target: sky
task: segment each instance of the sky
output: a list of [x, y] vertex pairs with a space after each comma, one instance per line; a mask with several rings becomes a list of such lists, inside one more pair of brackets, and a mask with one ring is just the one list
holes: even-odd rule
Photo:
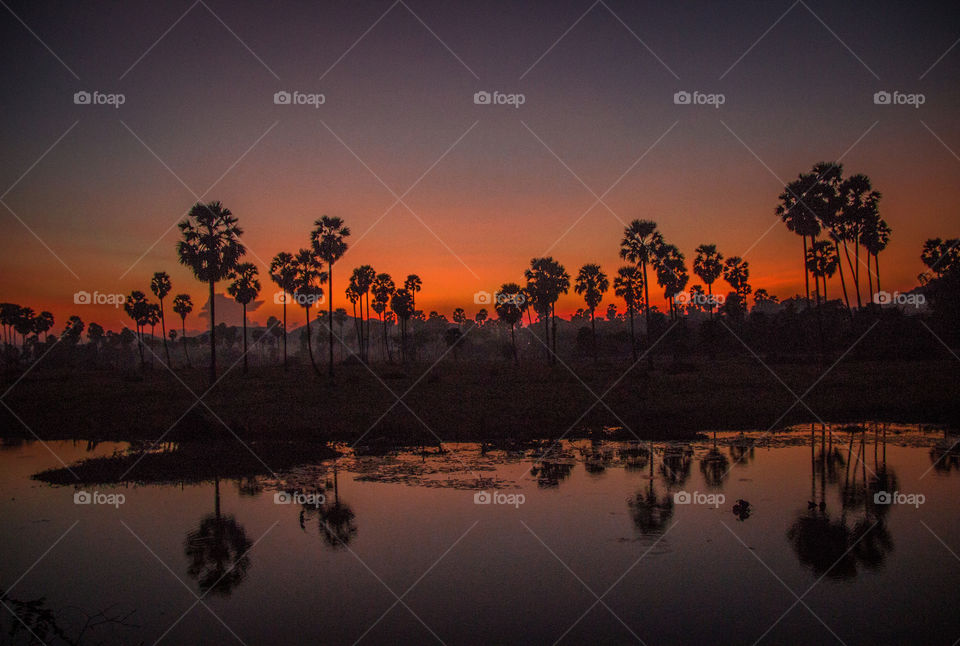
[[[883, 195], [881, 213], [894, 231], [880, 264], [883, 288], [906, 290], [916, 286], [921, 243], [929, 237], [957, 237], [960, 152], [960, 5], [948, 3], [786, 1], [655, 3], [611, 0], [457, 3], [422, 0], [371, 2], [19, 2], [6, 0], [0, 11], [2, 126], [0, 130], [0, 299], [54, 312], [58, 329], [71, 313], [119, 330], [125, 315], [111, 305], [76, 305], [74, 293], [147, 291], [153, 272], [167, 271], [175, 293], [190, 292], [199, 311], [207, 291], [176, 258], [177, 224], [196, 200], [220, 200], [239, 218], [249, 259], [260, 267], [263, 290], [253, 321], [281, 314], [265, 266], [277, 252], [307, 247], [314, 220], [324, 214], [341, 216], [353, 230], [333, 291], [334, 307], [345, 307], [344, 281], [353, 267], [367, 263], [400, 281], [411, 272], [423, 278], [416, 306], [450, 315], [455, 306], [475, 314], [474, 292], [521, 280], [531, 257], [552, 254], [573, 274], [592, 261], [615, 274], [622, 229], [633, 218], [651, 219], [692, 264], [696, 245], [714, 242], [726, 256], [742, 255], [750, 264], [752, 286], [786, 298], [802, 290], [801, 243], [773, 214], [783, 185], [821, 160], [840, 160], [847, 174], [866, 173]], [[277, 92], [323, 95], [323, 105], [274, 103]], [[874, 103], [877, 91], [897, 92], [923, 105]], [[557, 309], [567, 315], [583, 305], [572, 289]], [[477, 91], [508, 95], [503, 104], [476, 104]], [[717, 104], [676, 104], [675, 93], [685, 91]], [[99, 92], [103, 105], [75, 103], [76, 92]]]

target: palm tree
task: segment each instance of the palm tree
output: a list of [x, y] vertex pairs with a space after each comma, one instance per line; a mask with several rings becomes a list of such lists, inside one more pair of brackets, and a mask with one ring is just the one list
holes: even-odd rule
[[807, 270], [815, 277], [817, 301], [820, 305], [820, 281], [823, 285], [823, 302], [827, 303], [827, 279], [832, 277], [836, 272], [839, 265], [839, 259], [833, 244], [824, 240], [815, 241], [808, 251], [807, 260]]
[[584, 296], [584, 300], [590, 315], [594, 360], [597, 361], [597, 353], [595, 323], [595, 311], [601, 302], [604, 294], [609, 289], [609, 280], [598, 264], [586, 264], [580, 270], [576, 281], [575, 292]]
[[284, 370], [287, 366], [287, 306], [288, 294], [292, 293], [294, 289], [295, 268], [293, 255], [287, 252], [280, 252], [272, 259], [270, 267], [270, 278], [282, 290], [283, 320], [282, 326], [283, 342], [283, 360]]
[[168, 347], [166, 341], [166, 334], [164, 312], [163, 299], [168, 295], [172, 288], [171, 280], [167, 273], [161, 271], [154, 274], [152, 278], [150, 288], [154, 295], [159, 299], [160, 315], [160, 322], [162, 327], [163, 339], [163, 343], [167, 364], [170, 365], [170, 357]]
[[625, 300], [630, 321], [631, 342], [633, 361], [638, 361], [638, 354], [634, 324], [634, 315], [643, 299], [643, 276], [637, 266], [624, 266], [619, 268], [613, 283], [615, 295]]
[[[879, 253], [887, 247], [890, 237], [892, 231], [888, 224], [878, 215], [868, 220], [863, 232], [862, 241], [868, 254], [868, 279], [870, 279], [869, 261], [871, 254], [874, 259], [874, 273], [877, 280], [876, 291], [880, 292], [880, 280], [878, 258]], [[871, 294], [874, 293], [871, 283]]]
[[295, 300], [304, 308], [306, 319], [306, 340], [310, 359], [315, 372], [319, 377], [320, 371], [315, 360], [312, 348], [311, 334], [310, 307], [319, 302], [323, 295], [323, 289], [319, 286], [328, 280], [328, 274], [322, 271], [323, 264], [311, 249], [300, 249], [294, 259], [294, 292]]
[[514, 361], [518, 364], [518, 356], [515, 335], [515, 327], [522, 320], [523, 312], [522, 306], [524, 298], [523, 290], [518, 284], [510, 282], [502, 285], [496, 295], [495, 300], [495, 309], [499, 319], [510, 326], [511, 339]]
[[29, 307], [18, 307], [13, 324], [14, 332], [21, 334], [21, 354], [26, 353], [26, 335], [33, 332], [34, 310]]
[[670, 305], [671, 319], [675, 319], [679, 313], [675, 298], [685, 287], [689, 279], [685, 263], [685, 257], [675, 245], [661, 243], [656, 248], [653, 258], [653, 262], [656, 270], [658, 283], [665, 289], [664, 296]]
[[141, 360], [141, 367], [145, 366], [145, 361], [143, 349], [143, 339], [142, 328], [146, 323], [149, 317], [149, 304], [144, 293], [138, 290], [133, 290], [126, 298], [124, 302], [124, 309], [126, 314], [135, 322], [139, 353]]
[[185, 332], [185, 320], [188, 314], [192, 312], [193, 308], [193, 304], [190, 295], [185, 293], [174, 296], [173, 305], [173, 311], [181, 317], [182, 325], [182, 338], [184, 351], [188, 366], [192, 367], [188, 352], [187, 336]]
[[570, 283], [570, 278], [563, 266], [551, 257], [532, 258], [530, 269], [525, 270], [525, 277], [527, 281], [527, 292], [532, 297], [535, 310], [544, 322], [545, 340], [548, 360], [551, 360], [550, 340], [552, 335], [552, 361], [555, 362], [556, 350], [556, 321], [555, 304], [561, 293], [565, 294], [569, 291]]
[[[652, 262], [655, 250], [662, 244], [662, 236], [657, 230], [656, 222], [645, 220], [634, 220], [624, 229], [624, 234], [620, 247], [620, 257], [638, 266], [642, 273], [642, 285], [644, 295], [645, 328], [649, 337], [650, 331], [649, 284], [647, 272], [647, 266]], [[652, 355], [648, 355], [648, 360], [652, 365]]]
[[390, 298], [397, 289], [390, 275], [386, 273], [381, 273], [376, 275], [371, 285], [371, 290], [373, 294], [372, 309], [378, 314], [383, 334], [383, 338], [384, 356], [391, 361], [387, 339], [384, 315], [390, 302]]
[[716, 245], [712, 244], [701, 244], [696, 249], [697, 256], [694, 261], [693, 267], [693, 271], [707, 287], [708, 301], [710, 316], [712, 320], [714, 313], [714, 305], [712, 295], [712, 284], [722, 275], [724, 258], [722, 254], [717, 251]]
[[738, 256], [728, 258], [725, 262], [723, 278], [728, 282], [735, 292], [737, 299], [737, 306], [740, 313], [744, 313], [747, 305], [746, 297], [751, 293], [752, 289], [748, 282], [749, 278], [749, 263]]
[[467, 317], [464, 309], [459, 307], [458, 307], [453, 310], [452, 317], [452, 321], [458, 325], [458, 327], [462, 329], [463, 325], [467, 322]]
[[210, 328], [210, 375], [211, 383], [216, 382], [215, 295], [215, 283], [230, 277], [246, 250], [239, 240], [243, 230], [237, 225], [238, 219], [217, 200], [206, 204], [196, 203], [185, 218], [178, 226], [184, 238], [176, 244], [180, 263], [190, 267], [199, 281], [209, 283]]
[[243, 373], [246, 374], [248, 370], [247, 351], [247, 320], [246, 311], [247, 305], [255, 299], [261, 290], [257, 267], [252, 263], [242, 263], [236, 268], [234, 281], [228, 287], [227, 292], [242, 306], [243, 328]]
[[415, 302], [416, 294], [422, 290], [422, 279], [416, 274], [411, 274], [406, 277], [404, 284], [404, 288], [410, 293], [411, 301], [411, 306], [415, 312], [416, 310]]
[[[344, 239], [350, 236], [350, 229], [344, 225], [344, 221], [338, 217], [323, 216], [314, 223], [316, 228], [310, 233], [314, 251], [317, 257], [328, 265], [328, 270], [324, 275], [328, 284], [330, 299], [328, 304], [330, 321], [333, 321], [333, 304], [332, 300], [333, 288], [332, 281], [333, 267], [336, 261], [340, 259], [347, 250], [347, 244]], [[328, 373], [331, 379], [334, 375], [333, 360], [333, 337], [332, 324], [328, 328], [329, 353], [328, 360]]]
[[475, 323], [477, 327], [482, 327], [484, 323], [488, 317], [488, 313], [485, 308], [481, 308], [477, 313], [474, 318]]
[[184, 543], [184, 552], [189, 560], [188, 575], [197, 581], [200, 589], [204, 594], [211, 593], [226, 597], [244, 580], [251, 563], [248, 553], [252, 546], [243, 527], [232, 514], [221, 514], [219, 486], [219, 479], [215, 478], [215, 510], [213, 514], [205, 516], [197, 529], [188, 533]]
[[357, 342], [357, 352], [361, 352], [361, 331], [359, 323], [359, 319], [357, 313], [357, 304], [360, 300], [360, 296], [357, 288], [352, 279], [345, 290], [345, 295], [346, 297], [352, 305], [353, 311], [353, 320]]
[[[839, 185], [840, 217], [843, 227], [844, 253], [851, 271], [856, 292], [858, 309], [862, 307], [860, 288], [860, 247], [863, 243], [862, 239], [868, 222], [879, 217], [878, 212], [878, 203], [881, 197], [879, 192], [872, 190], [870, 179], [866, 175], [858, 174], [846, 179]], [[852, 261], [846, 245], [847, 240], [854, 246], [854, 258]]]
[[[351, 286], [353, 286], [359, 296], [360, 312], [360, 354], [364, 361], [368, 361], [369, 346], [369, 295], [370, 289], [376, 277], [376, 271], [369, 265], [364, 265], [355, 268], [351, 277]], [[366, 316], [364, 316], [364, 301], [366, 301]]]
[[777, 206], [776, 213], [784, 222], [789, 230], [802, 237], [803, 249], [803, 262], [806, 291], [806, 299], [808, 306], [810, 301], [809, 274], [806, 269], [807, 239], [815, 239], [821, 230], [821, 224], [815, 212], [804, 201], [806, 194], [814, 188], [817, 182], [817, 176], [810, 174], [799, 175], [797, 180], [787, 184], [784, 191], [779, 197], [781, 204]]
[[401, 337], [401, 361], [406, 363], [406, 330], [407, 324], [414, 312], [414, 300], [411, 292], [405, 288], [395, 291], [391, 298], [391, 309], [396, 315], [399, 322]]

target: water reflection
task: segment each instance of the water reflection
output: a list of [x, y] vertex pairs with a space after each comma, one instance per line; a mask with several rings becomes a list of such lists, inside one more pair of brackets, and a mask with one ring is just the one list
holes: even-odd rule
[[306, 532], [308, 520], [316, 515], [316, 524], [319, 534], [327, 547], [334, 549], [346, 548], [357, 535], [357, 527], [355, 521], [355, 513], [350, 506], [340, 500], [339, 492], [338, 469], [334, 464], [332, 484], [328, 484], [327, 489], [333, 489], [333, 499], [331, 503], [325, 496], [323, 505], [302, 503], [299, 518], [300, 528]]
[[251, 565], [248, 554], [251, 544], [242, 525], [236, 521], [233, 515], [221, 513], [219, 478], [215, 478], [215, 496], [214, 513], [206, 516], [201, 520], [197, 529], [188, 533], [184, 543], [184, 552], [189, 562], [187, 574], [197, 582], [201, 591], [227, 597], [243, 581]]
[[649, 453], [649, 464], [648, 485], [636, 493], [628, 502], [633, 523], [642, 535], [661, 534], [666, 528], [674, 512], [674, 501], [668, 485], [662, 495], [658, 494], [655, 487], [654, 466], [655, 457], [652, 447]]

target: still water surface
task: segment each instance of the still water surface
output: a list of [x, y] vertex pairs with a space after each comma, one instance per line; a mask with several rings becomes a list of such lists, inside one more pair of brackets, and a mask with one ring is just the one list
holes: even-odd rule
[[[539, 458], [546, 446], [484, 451], [476, 444], [448, 444], [442, 456], [403, 452], [342, 458], [271, 476], [185, 485], [149, 484], [121, 487], [53, 487], [31, 479], [32, 474], [61, 464], [41, 443], [5, 443], [0, 451], [0, 586], [7, 591], [0, 643], [31, 644], [27, 629], [8, 634], [28, 603], [39, 598], [44, 642], [57, 645], [75, 637], [86, 617], [102, 612], [124, 621], [89, 628], [81, 643], [250, 644], [550, 644], [555, 643], [766, 644], [954, 644], [960, 637], [960, 460], [937, 449], [955, 438], [908, 428], [870, 426], [866, 433], [799, 431], [787, 434], [722, 434], [714, 441], [687, 443], [566, 442], [546, 460]], [[124, 449], [123, 445], [52, 442], [47, 446], [67, 463]], [[80, 490], [99, 494], [99, 504], [74, 504]], [[877, 504], [876, 494], [900, 492], [893, 505]]]

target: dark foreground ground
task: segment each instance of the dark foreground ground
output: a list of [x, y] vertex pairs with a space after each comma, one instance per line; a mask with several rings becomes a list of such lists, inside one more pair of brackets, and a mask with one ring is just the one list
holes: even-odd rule
[[681, 366], [656, 365], [651, 371], [644, 362], [625, 373], [630, 364], [579, 363], [571, 367], [576, 376], [564, 366], [446, 363], [436, 366], [340, 366], [334, 380], [314, 375], [310, 367], [256, 368], [244, 377], [237, 368], [225, 375], [210, 391], [205, 372], [179, 369], [176, 377], [159, 365], [140, 373], [79, 372], [51, 369], [32, 371], [15, 384], [20, 374], [3, 375], [4, 407], [0, 407], [0, 436], [30, 438], [138, 441], [231, 438], [231, 432], [249, 441], [342, 441], [373, 445], [380, 442], [437, 444], [438, 439], [495, 441], [580, 436], [607, 427], [624, 427], [623, 436], [656, 439], [680, 438], [711, 430], [771, 430], [802, 422], [857, 422], [868, 420], [960, 426], [960, 364], [954, 361], [841, 362], [821, 378], [828, 365], [772, 364], [769, 369], [751, 358]]

